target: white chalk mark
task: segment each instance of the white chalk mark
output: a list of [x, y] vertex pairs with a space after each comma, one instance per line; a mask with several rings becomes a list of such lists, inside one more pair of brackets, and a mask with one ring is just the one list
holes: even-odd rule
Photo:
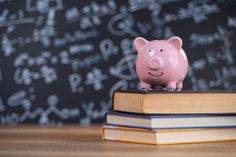
[[58, 10], [62, 10], [64, 6], [63, 5], [62, 0], [26, 0], [26, 5], [25, 7], [28, 12], [36, 12], [45, 13], [49, 11], [51, 9]]
[[103, 86], [102, 81], [106, 80], [108, 77], [107, 75], [103, 74], [101, 70], [95, 67], [96, 68], [91, 69], [93, 70], [89, 72], [88, 73], [86, 77], [87, 78], [86, 83], [88, 85], [93, 85], [93, 86], [95, 90], [95, 91], [103, 89]]
[[125, 56], [118, 61], [115, 67], [110, 67], [109, 72], [110, 70], [110, 74], [115, 76], [123, 80], [132, 80], [138, 77], [137, 76], [135, 69], [135, 63], [136, 55], [132, 54]]
[[34, 23], [35, 19], [33, 18], [24, 18], [15, 20], [7, 21], [0, 22], [0, 27], [3, 27], [13, 25], [21, 24], [30, 23], [28, 24]]
[[70, 85], [72, 93], [82, 92], [80, 91], [81, 89], [80, 85], [82, 78], [81, 80], [81, 76], [77, 73], [73, 73], [69, 75], [68, 78]]

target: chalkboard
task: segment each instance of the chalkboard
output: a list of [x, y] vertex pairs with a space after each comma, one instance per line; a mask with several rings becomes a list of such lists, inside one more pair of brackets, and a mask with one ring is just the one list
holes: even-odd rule
[[104, 1], [96, 0], [89, 1], [67, 0], [0, 0], [0, 31], [1, 35], [0, 60], [0, 124], [11, 125], [25, 123], [53, 124], [58, 125], [66, 123], [72, 123], [86, 125], [93, 123], [102, 123], [104, 115], [111, 107], [112, 91], [119, 89], [137, 89], [139, 84], [135, 70], [136, 51], [133, 46], [134, 37], [142, 36], [149, 40], [160, 39], [166, 39], [174, 35], [180, 36], [183, 40], [183, 46], [189, 59], [190, 64], [188, 74], [184, 84], [184, 90], [236, 90], [236, 80], [236, 2], [228, 0], [194, 0], [190, 1], [172, 0], [108, 0]]

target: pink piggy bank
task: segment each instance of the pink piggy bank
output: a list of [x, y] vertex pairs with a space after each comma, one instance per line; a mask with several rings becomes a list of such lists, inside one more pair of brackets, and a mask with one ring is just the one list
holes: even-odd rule
[[183, 81], [187, 73], [188, 67], [188, 60], [184, 51], [182, 48], [182, 39], [176, 36], [174, 36], [166, 40], [158, 40], [148, 41], [141, 37], [137, 37], [134, 41], [134, 45], [137, 51], [136, 68], [137, 73], [141, 84], [141, 88], [147, 89], [152, 88], [156, 86], [162, 86], [170, 90], [181, 90], [183, 86]]

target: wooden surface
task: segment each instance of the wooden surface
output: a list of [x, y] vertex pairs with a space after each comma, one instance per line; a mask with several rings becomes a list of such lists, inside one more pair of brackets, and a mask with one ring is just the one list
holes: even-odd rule
[[34, 157], [39, 156], [62, 157], [76, 156], [109, 157], [115, 156], [120, 157], [133, 156], [137, 157], [142, 156], [153, 156], [160, 157], [164, 156], [171, 157], [169, 156], [186, 157], [196, 156], [200, 157], [204, 156], [211, 157], [224, 157], [229, 156], [236, 157], [236, 142], [229, 142], [211, 143], [199, 144], [177, 145], [173, 145], [159, 146], [136, 144], [119, 142], [107, 141], [101, 141], [101, 126], [84, 127], [80, 127], [76, 125], [72, 126], [55, 127], [35, 126], [29, 125], [27, 126], [8, 127], [2, 126], [0, 128], [0, 157], [17, 156], [22, 156], [26, 157], [30, 156]]

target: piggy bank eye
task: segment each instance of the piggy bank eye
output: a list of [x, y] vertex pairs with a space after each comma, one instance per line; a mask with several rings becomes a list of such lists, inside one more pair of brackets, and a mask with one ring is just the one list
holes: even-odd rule
[[160, 52], [163, 52], [163, 49], [160, 49]]
[[148, 55], [151, 57], [154, 56], [155, 52], [153, 49], [149, 49], [148, 51]]

